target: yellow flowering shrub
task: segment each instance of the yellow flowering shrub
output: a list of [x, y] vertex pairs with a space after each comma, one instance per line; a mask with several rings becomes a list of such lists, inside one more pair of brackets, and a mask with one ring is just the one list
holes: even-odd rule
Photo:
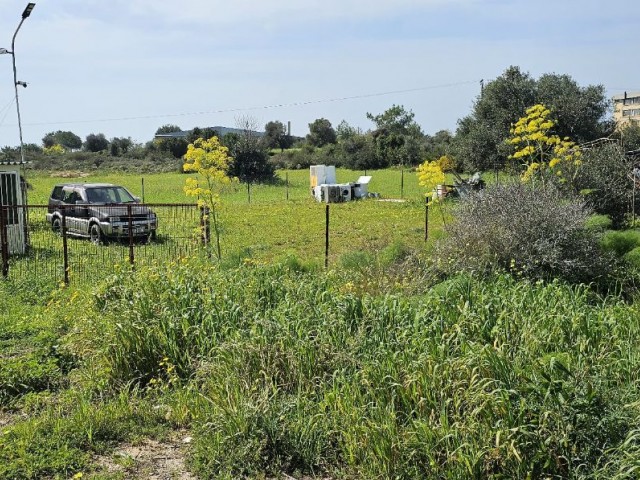
[[[508, 158], [520, 161], [524, 167], [524, 172], [522, 176], [522, 181], [529, 181], [537, 178], [546, 179], [550, 174], [556, 176], [563, 182], [573, 179], [581, 162], [582, 153], [580, 147], [566, 137], [562, 140], [558, 135], [551, 133], [555, 123], [550, 117], [551, 111], [540, 103], [527, 109], [524, 117], [520, 118], [510, 130], [511, 136], [507, 141], [516, 150]], [[570, 176], [566, 178], [563, 172], [569, 172]]]
[[65, 152], [65, 148], [59, 144], [55, 144], [50, 147], [47, 147], [43, 148], [43, 153], [46, 155], [57, 155], [64, 154]]
[[416, 171], [419, 179], [419, 185], [425, 187], [430, 190], [434, 189], [436, 185], [445, 183], [445, 174], [438, 161], [426, 161], [419, 166]]
[[[220, 259], [219, 225], [216, 208], [220, 200], [219, 194], [238, 180], [227, 175], [232, 159], [228, 154], [228, 148], [222, 145], [217, 137], [214, 136], [207, 140], [200, 138], [190, 144], [184, 157], [183, 171], [195, 173], [196, 177], [186, 178], [184, 189], [186, 195], [197, 197], [199, 206], [209, 208], [209, 214], [212, 220], [216, 237], [218, 259]], [[205, 237], [205, 241], [209, 240]]]
[[442, 155], [436, 162], [437, 164], [443, 172], [449, 172], [454, 170], [456, 165], [455, 166], [455, 162], [451, 157], [447, 155]]

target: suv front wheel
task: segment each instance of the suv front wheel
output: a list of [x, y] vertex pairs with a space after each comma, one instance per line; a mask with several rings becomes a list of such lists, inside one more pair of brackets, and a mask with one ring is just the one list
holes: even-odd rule
[[97, 245], [106, 243], [105, 239], [100, 227], [96, 222], [90, 225], [89, 231], [89, 235], [91, 242]]

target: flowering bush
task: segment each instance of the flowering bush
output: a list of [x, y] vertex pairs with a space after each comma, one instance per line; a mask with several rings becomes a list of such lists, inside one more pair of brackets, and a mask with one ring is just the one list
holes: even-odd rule
[[[189, 144], [184, 159], [183, 171], [188, 172], [193, 172], [197, 174], [197, 178], [188, 178], [185, 183], [184, 190], [187, 196], [197, 196], [199, 205], [210, 209], [210, 214], [213, 221], [217, 250], [218, 260], [221, 256], [219, 234], [219, 225], [216, 207], [219, 202], [219, 194], [227, 187], [237, 180], [228, 176], [231, 159], [228, 155], [228, 149], [219, 142], [218, 138], [214, 136], [207, 140], [199, 138], [193, 144]], [[206, 233], [204, 233], [207, 242]]]
[[425, 161], [424, 163], [418, 166], [416, 171], [419, 179], [419, 185], [425, 187], [429, 190], [433, 190], [438, 184], [443, 184], [445, 181], [445, 175], [438, 161]]
[[507, 142], [517, 150], [509, 158], [519, 160], [526, 168], [522, 176], [523, 181], [529, 181], [537, 177], [544, 179], [553, 174], [563, 183], [573, 179], [580, 164], [582, 153], [579, 147], [567, 137], [563, 139], [551, 133], [556, 123], [549, 118], [551, 113], [544, 105], [538, 104], [526, 109], [526, 116], [520, 118], [510, 131], [512, 136]]

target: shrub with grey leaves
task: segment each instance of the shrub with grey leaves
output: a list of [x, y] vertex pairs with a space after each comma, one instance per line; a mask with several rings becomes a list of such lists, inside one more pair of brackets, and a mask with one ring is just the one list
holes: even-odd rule
[[453, 221], [446, 227], [446, 235], [436, 247], [439, 265], [448, 273], [464, 270], [482, 273], [493, 271], [505, 270], [530, 278], [540, 279], [561, 278], [573, 282], [598, 282], [607, 278], [613, 267], [613, 260], [599, 248], [598, 233], [585, 227], [585, 222], [591, 213], [584, 201], [576, 197], [568, 198], [553, 186], [510, 183], [493, 186], [462, 200], [456, 209]]

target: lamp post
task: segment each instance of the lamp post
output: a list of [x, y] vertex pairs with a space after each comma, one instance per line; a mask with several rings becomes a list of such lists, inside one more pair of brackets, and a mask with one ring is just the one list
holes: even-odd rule
[[26, 88], [27, 84], [26, 82], [17, 80], [17, 76], [15, 56], [15, 42], [18, 32], [26, 18], [29, 17], [36, 3], [28, 3], [24, 11], [23, 11], [21, 20], [13, 36], [10, 51], [5, 48], [0, 48], [0, 54], [11, 54], [12, 58], [14, 84], [16, 104], [18, 121], [20, 142], [21, 163], [25, 164], [24, 151], [22, 130], [21, 123], [21, 118], [19, 105], [18, 86], [19, 85]]

